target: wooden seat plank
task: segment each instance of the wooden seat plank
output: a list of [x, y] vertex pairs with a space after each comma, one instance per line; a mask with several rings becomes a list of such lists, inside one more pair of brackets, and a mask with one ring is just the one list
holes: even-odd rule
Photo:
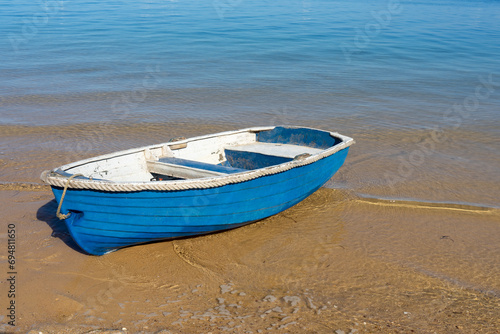
[[157, 161], [148, 161], [147, 164], [149, 172], [183, 179], [190, 179], [210, 177], [225, 175], [227, 173], [212, 171], [190, 167], [174, 164], [161, 162]]

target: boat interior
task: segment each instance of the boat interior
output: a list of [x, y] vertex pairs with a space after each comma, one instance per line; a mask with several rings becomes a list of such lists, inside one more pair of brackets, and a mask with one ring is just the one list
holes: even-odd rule
[[341, 142], [342, 138], [333, 135], [329, 132], [304, 128], [269, 127], [265, 128], [254, 128], [186, 139], [177, 138], [167, 143], [119, 152], [82, 161], [65, 166], [54, 172], [67, 176], [75, 174], [83, 174], [79, 178], [110, 181], [115, 182], [147, 182], [215, 177], [268, 167], [317, 154]]

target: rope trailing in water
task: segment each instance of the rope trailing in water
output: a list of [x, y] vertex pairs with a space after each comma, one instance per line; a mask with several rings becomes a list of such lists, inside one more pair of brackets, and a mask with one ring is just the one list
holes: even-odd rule
[[81, 174], [73, 174], [67, 179], [59, 204], [57, 209], [56, 216], [61, 220], [67, 219], [71, 214], [71, 212], [69, 212], [66, 214], [61, 214], [60, 212], [62, 204], [64, 200], [67, 189], [71, 180], [76, 177], [80, 176], [84, 176]]

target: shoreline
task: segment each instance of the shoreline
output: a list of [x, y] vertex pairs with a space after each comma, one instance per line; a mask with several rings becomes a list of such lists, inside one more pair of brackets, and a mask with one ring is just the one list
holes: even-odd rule
[[[363, 197], [443, 203], [497, 208], [496, 187], [500, 180], [494, 167], [500, 163], [498, 154], [490, 154], [497, 150], [491, 133], [483, 138], [476, 135], [481, 128], [463, 128], [458, 131], [450, 129], [445, 132], [447, 140], [437, 144], [432, 153], [416, 165], [408, 167], [406, 159], [425, 139], [428, 134], [426, 130], [388, 129], [366, 133], [355, 127], [345, 133], [359, 143], [351, 150], [345, 163], [333, 179], [326, 183], [325, 187], [351, 190]], [[4, 185], [11, 182], [39, 184], [41, 171], [83, 159], [121, 150], [161, 143], [178, 136], [191, 137], [258, 125], [254, 123], [235, 124], [231, 123], [199, 125], [199, 121], [187, 119], [183, 121], [168, 123], [89, 123], [60, 126], [0, 126], [3, 145], [0, 145], [0, 165], [2, 188], [13, 187]], [[303, 125], [334, 131], [349, 129], [352, 124], [341, 123], [331, 126], [311, 122]], [[398, 183], [390, 183], [397, 178]]]

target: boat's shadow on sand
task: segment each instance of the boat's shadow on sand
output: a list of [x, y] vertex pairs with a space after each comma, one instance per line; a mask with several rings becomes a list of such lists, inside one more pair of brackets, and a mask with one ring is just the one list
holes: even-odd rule
[[78, 252], [84, 254], [88, 254], [80, 248], [75, 242], [72, 238], [69, 232], [65, 223], [57, 218], [55, 214], [57, 209], [57, 203], [55, 200], [51, 200], [44, 205], [39, 208], [37, 212], [37, 218], [38, 220], [46, 222], [48, 226], [52, 229], [52, 237], [61, 239], [67, 246]]

